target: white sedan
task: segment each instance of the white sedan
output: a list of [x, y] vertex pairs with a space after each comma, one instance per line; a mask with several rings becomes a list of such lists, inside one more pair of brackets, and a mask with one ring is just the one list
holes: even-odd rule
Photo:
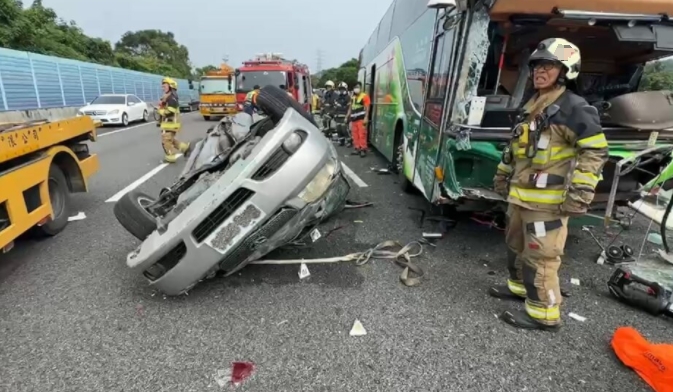
[[121, 125], [126, 126], [130, 123], [136, 121], [148, 121], [150, 108], [147, 103], [143, 101], [137, 96], [130, 94], [105, 94], [99, 96], [78, 111], [78, 116], [89, 116], [94, 120], [100, 121], [104, 125]]

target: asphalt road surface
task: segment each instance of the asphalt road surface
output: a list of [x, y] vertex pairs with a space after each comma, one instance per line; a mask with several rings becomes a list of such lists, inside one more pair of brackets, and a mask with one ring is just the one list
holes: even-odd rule
[[[649, 390], [637, 374], [621, 365], [609, 345], [616, 327], [631, 325], [652, 341], [671, 343], [673, 322], [628, 308], [609, 298], [604, 284], [612, 268], [595, 264], [592, 259], [597, 250], [591, 239], [574, 230], [570, 239], [560, 279], [571, 294], [563, 309], [565, 327], [558, 333], [517, 331], [495, 317], [512, 304], [490, 298], [485, 292], [490, 284], [506, 280], [502, 232], [465, 219], [415, 261], [427, 272], [420, 286], [409, 288], [399, 283], [400, 268], [387, 261], [373, 261], [361, 267], [351, 264], [309, 265], [311, 276], [300, 281], [297, 266], [250, 266], [231, 278], [217, 278], [198, 285], [187, 297], [167, 298], [149, 288], [144, 278], [126, 268], [125, 257], [139, 243], [116, 222], [109, 200], [142, 177], [140, 189], [155, 194], [177, 176], [184, 161], [157, 171], [162, 155], [158, 130], [152, 123], [125, 129], [104, 129], [92, 149], [100, 156], [101, 170], [90, 182], [90, 193], [75, 196], [76, 212], [85, 212], [86, 219], [74, 222], [58, 237], [40, 241], [22, 239], [11, 253], [0, 256], [0, 391], [214, 391], [231, 388], [222, 384], [234, 361], [254, 362], [254, 372], [238, 389], [242, 391], [630, 391]], [[419, 239], [423, 231], [437, 231], [437, 223], [429, 222], [419, 228], [420, 212], [411, 209], [428, 207], [421, 197], [399, 192], [394, 176], [377, 174], [370, 169], [386, 165], [379, 156], [355, 157], [340, 147], [344, 162], [354, 174], [351, 199], [376, 203], [371, 207], [345, 211], [320, 227], [324, 237], [305, 249], [275, 253], [275, 258], [330, 257], [366, 250], [387, 239], [406, 243]], [[204, 134], [208, 124], [197, 114], [187, 114], [181, 138], [188, 140]], [[646, 229], [633, 229], [625, 241], [638, 249]], [[354, 338], [348, 333], [356, 319], [360, 319], [368, 335]], [[583, 323], [567, 317], [570, 311], [587, 318]], [[581, 285], [570, 285], [570, 278], [580, 279]]]

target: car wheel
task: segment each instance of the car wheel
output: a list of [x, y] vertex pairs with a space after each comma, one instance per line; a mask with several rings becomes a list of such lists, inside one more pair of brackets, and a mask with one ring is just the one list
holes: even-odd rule
[[67, 178], [60, 167], [52, 163], [49, 169], [48, 182], [48, 192], [53, 214], [52, 219], [48, 222], [41, 226], [36, 226], [34, 229], [35, 234], [42, 236], [54, 236], [64, 230], [67, 225], [71, 207], [70, 192], [68, 186]]
[[114, 214], [119, 223], [131, 234], [143, 242], [157, 227], [156, 218], [147, 211], [146, 207], [156, 200], [143, 192], [133, 190], [127, 193], [116, 203], [113, 209]]
[[289, 107], [295, 110], [314, 125], [318, 127], [315, 121], [312, 117], [310, 113], [305, 110], [299, 103], [288, 95], [287, 92], [275, 86], [269, 85], [261, 89], [257, 98], [257, 106], [265, 113], [269, 116], [274, 123], [278, 123], [282, 118]]
[[143, 122], [148, 122], [149, 118], [149, 114], [147, 110], [144, 110], [143, 115]]
[[125, 113], [123, 113], [121, 118], [123, 126], [128, 126], [129, 123], [128, 119], [128, 115]]

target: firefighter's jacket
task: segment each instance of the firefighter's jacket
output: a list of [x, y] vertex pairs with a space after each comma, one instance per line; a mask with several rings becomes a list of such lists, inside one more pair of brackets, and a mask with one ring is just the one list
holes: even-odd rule
[[598, 112], [581, 97], [561, 87], [551, 92], [534, 96], [523, 108], [524, 114], [520, 123], [514, 127], [512, 141], [503, 154], [503, 158], [498, 166], [494, 181], [496, 190], [502, 193], [506, 192], [508, 202], [531, 210], [557, 212], [573, 215], [585, 213], [593, 200], [596, 187], [608, 157], [608, 144], [601, 127]]
[[160, 128], [165, 131], [170, 131], [177, 132], [181, 126], [180, 120], [179, 99], [176, 90], [171, 90], [170, 92], [164, 95], [161, 99], [161, 104], [159, 110], [159, 114], [161, 117]]

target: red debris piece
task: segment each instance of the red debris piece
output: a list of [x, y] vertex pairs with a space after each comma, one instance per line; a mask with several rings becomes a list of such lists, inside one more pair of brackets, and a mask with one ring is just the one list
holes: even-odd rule
[[251, 362], [232, 362], [231, 383], [237, 385], [241, 383], [246, 379], [252, 375], [254, 368], [254, 364]]

